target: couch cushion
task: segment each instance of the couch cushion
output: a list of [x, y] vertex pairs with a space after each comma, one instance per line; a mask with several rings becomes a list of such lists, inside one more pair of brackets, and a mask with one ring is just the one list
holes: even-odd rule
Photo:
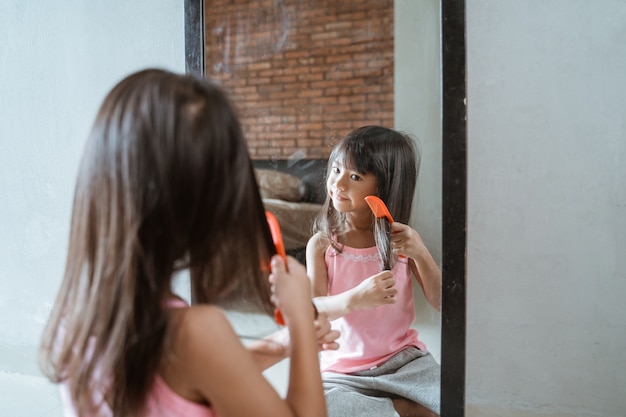
[[280, 199], [271, 199], [267, 198], [263, 200], [264, 208], [275, 215], [279, 223], [286, 251], [301, 248], [305, 248], [308, 241], [312, 234], [312, 229], [313, 223], [323, 206], [318, 204], [302, 202], [298, 203], [285, 201]]
[[302, 201], [312, 203], [323, 204], [326, 198], [326, 183], [325, 178], [326, 174], [327, 160], [323, 159], [292, 159], [272, 160], [253, 160], [254, 167], [257, 169], [265, 169], [276, 170], [290, 174], [301, 179], [304, 185], [305, 194]]
[[302, 201], [306, 193], [306, 189], [305, 185], [301, 179], [293, 175], [273, 169], [260, 169], [256, 168], [255, 172], [261, 195], [262, 198], [280, 199], [286, 201], [297, 202]]

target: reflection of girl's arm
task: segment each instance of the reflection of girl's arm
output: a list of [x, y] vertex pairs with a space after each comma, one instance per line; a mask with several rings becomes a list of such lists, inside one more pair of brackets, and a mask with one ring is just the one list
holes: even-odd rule
[[365, 279], [357, 286], [342, 293], [330, 296], [323, 296], [315, 297], [314, 301], [319, 311], [327, 313], [330, 319], [333, 320], [356, 310], [372, 308], [387, 304], [392, 304], [396, 302], [397, 290], [395, 286], [395, 281], [391, 271], [386, 270]]
[[381, 305], [395, 303], [397, 293], [393, 276], [390, 271], [385, 271], [367, 278], [356, 287], [339, 294], [328, 296], [328, 276], [324, 256], [328, 243], [319, 233], [312, 237], [307, 245], [307, 273], [312, 282], [312, 290], [315, 305], [320, 313], [326, 313], [329, 320], [334, 320], [356, 310], [375, 307]]
[[328, 275], [324, 258], [325, 252], [330, 243], [318, 232], [307, 242], [306, 255], [307, 274], [311, 280], [314, 302], [319, 312], [327, 314], [329, 320], [333, 320], [347, 314], [347, 310], [349, 302], [349, 298], [342, 295], [334, 296], [327, 296], [328, 290]]
[[339, 295], [315, 297], [314, 302], [319, 311], [327, 314], [330, 320], [334, 320], [343, 316], [352, 311], [350, 308], [350, 299], [349, 292], [338, 294]]
[[261, 339], [255, 341], [247, 345], [247, 347], [257, 364], [260, 370], [263, 371], [288, 357], [289, 339], [289, 335], [287, 328], [283, 328]]
[[416, 279], [420, 285], [429, 304], [437, 311], [441, 311], [441, 272], [439, 268], [432, 257], [429, 252], [429, 256], [425, 258], [410, 259], [409, 265]]
[[441, 272], [439, 268], [418, 232], [409, 226], [396, 222], [392, 224], [392, 231], [391, 238], [393, 247], [397, 254], [409, 257], [409, 265], [415, 277], [422, 289], [427, 300], [432, 307], [440, 312], [441, 304]]
[[[285, 327], [261, 339], [256, 340], [246, 346], [257, 364], [260, 370], [263, 371], [290, 356], [290, 339], [288, 329]], [[314, 321], [319, 350], [335, 350], [339, 347], [335, 340], [340, 336], [338, 332], [332, 330], [328, 319], [326, 315], [320, 313], [318, 319]]]
[[[312, 285], [312, 293], [313, 297], [326, 296], [328, 291], [328, 275], [324, 258], [326, 249], [329, 247], [330, 243], [319, 232], [309, 239], [306, 248], [306, 261], [307, 273]], [[318, 311], [323, 312], [318, 307]]]

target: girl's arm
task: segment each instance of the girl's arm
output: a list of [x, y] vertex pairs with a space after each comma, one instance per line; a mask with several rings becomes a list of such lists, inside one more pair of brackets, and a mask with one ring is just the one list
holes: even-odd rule
[[391, 239], [395, 254], [409, 257], [409, 265], [416, 279], [420, 285], [428, 302], [435, 310], [440, 311], [441, 307], [441, 271], [419, 234], [416, 230], [405, 224], [394, 222], [391, 226]]
[[326, 404], [321, 379], [320, 366], [318, 358], [318, 340], [312, 320], [316, 313], [312, 301], [310, 285], [304, 266], [291, 257], [288, 258], [288, 266], [284, 264], [282, 259], [275, 255], [272, 259], [272, 273], [269, 280], [273, 285], [272, 301], [282, 311], [290, 336], [290, 343], [291, 347], [289, 384], [286, 401], [297, 416], [326, 416]]
[[[291, 346], [289, 332], [286, 326], [264, 338], [250, 343], [247, 347], [250, 352], [253, 356], [260, 370], [263, 371], [290, 356]], [[339, 332], [331, 329], [330, 323], [326, 314], [320, 313], [318, 319], [313, 322], [316, 334], [318, 345], [318, 350], [336, 350], [340, 346], [335, 342], [339, 336]]]
[[[324, 258], [326, 250], [330, 243], [319, 232], [309, 239], [306, 248], [306, 256], [307, 274], [311, 281], [313, 297], [319, 297], [326, 296], [328, 291], [328, 275]], [[321, 309], [319, 304], [316, 301], [316, 305], [319, 311], [323, 311], [328, 313], [325, 309]], [[333, 319], [332, 314], [329, 319]]]
[[291, 356], [289, 384], [287, 397], [282, 399], [262, 374], [255, 359], [241, 342], [223, 313], [215, 306], [201, 305], [181, 310], [171, 352], [165, 355], [165, 363], [159, 371], [170, 387], [185, 398], [195, 402], [208, 404], [222, 417], [249, 415], [265, 417], [311, 417], [326, 416], [326, 409], [317, 354], [318, 345], [313, 320], [314, 312], [311, 303], [310, 286], [303, 267], [291, 258], [289, 265], [290, 273], [286, 273], [284, 264], [277, 256], [272, 261], [273, 299], [283, 313], [290, 334]]
[[289, 356], [289, 333], [287, 328], [285, 327], [259, 340], [253, 342], [247, 345], [247, 348], [253, 357], [261, 372], [281, 361]]
[[315, 305], [319, 311], [327, 314], [329, 320], [334, 320], [356, 310], [375, 307], [380, 305], [395, 303], [397, 291], [392, 273], [387, 270], [363, 280], [359, 285], [345, 292], [333, 295], [328, 295], [328, 274], [324, 257], [329, 242], [318, 232], [308, 242], [306, 251], [307, 263], [307, 273], [311, 281]]

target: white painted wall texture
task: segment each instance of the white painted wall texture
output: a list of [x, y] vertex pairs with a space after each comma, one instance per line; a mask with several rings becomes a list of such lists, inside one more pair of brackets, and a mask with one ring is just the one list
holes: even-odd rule
[[27, 0], [3, 0], [0, 5], [0, 317], [0, 371], [37, 375], [36, 350], [44, 324], [61, 281], [66, 253], [74, 183], [83, 146], [99, 105], [110, 88], [127, 74], [146, 67], [153, 66], [184, 72], [184, 21], [183, 2], [176, 0], [151, 1], [147, 0], [59, 0], [54, 2]]
[[[419, 143], [421, 151], [421, 163], [416, 195], [412, 216], [412, 226], [416, 228], [437, 262], [441, 262], [441, 166], [442, 141], [441, 136], [441, 110], [440, 13], [439, 0], [395, 0], [394, 5], [394, 108], [395, 128], [412, 134]], [[436, 359], [440, 362], [441, 328], [441, 315], [428, 304], [419, 285], [414, 285], [416, 311], [415, 327], [419, 332], [419, 337], [426, 345]]]
[[[596, 2], [564, 0], [467, 0], [469, 156], [468, 315], [468, 375], [467, 400], [471, 410], [510, 409], [509, 413], [547, 413], [577, 416], [621, 416], [626, 409], [626, 365], [622, 353], [626, 345], [626, 317], [622, 299], [626, 293], [626, 139], [623, 99], [626, 95], [626, 3], [619, 0]], [[184, 71], [183, 1], [61, 1], [4, 0], [0, 8], [0, 278], [0, 372], [37, 373], [33, 354], [63, 271], [73, 186], [83, 144], [102, 97], [122, 76], [146, 66], [157, 66]]]
[[468, 299], [467, 402], [472, 416], [510, 415], [626, 416], [626, 307], [626, 109], [626, 2], [619, 0], [586, 1], [582, 0], [467, 0], [468, 154]]
[[[124, 76], [138, 69], [155, 66], [182, 72], [184, 68], [183, 2], [169, 0], [161, 2], [110, 0], [40, 2], [17, 0], [7, 0], [0, 3], [0, 98], [0, 314], [7, 320], [0, 320], [0, 371], [37, 375], [36, 353], [41, 333], [60, 283], [65, 261], [74, 183], [83, 146], [99, 105], [110, 88]], [[417, 2], [401, 0], [396, 4], [399, 54], [403, 59], [396, 65], [398, 128], [415, 133], [422, 144], [423, 157], [420, 181], [420, 208], [416, 211], [418, 227], [436, 259], [440, 259], [440, 89], [438, 53], [439, 9], [437, 0]], [[426, 307], [418, 310], [418, 327], [435, 357], [439, 357], [439, 315]], [[422, 40], [419, 45], [414, 42], [415, 37]]]

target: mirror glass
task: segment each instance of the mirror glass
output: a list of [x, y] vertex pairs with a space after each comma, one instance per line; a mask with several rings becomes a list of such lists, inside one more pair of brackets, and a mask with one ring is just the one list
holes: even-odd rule
[[[280, 221], [287, 249], [300, 260], [304, 260], [303, 248], [310, 235], [310, 223], [325, 195], [323, 178], [326, 160], [333, 144], [351, 130], [364, 125], [379, 124], [409, 133], [419, 144], [421, 151], [421, 166], [411, 225], [418, 230], [437, 262], [441, 261], [441, 118], [441, 36], [439, 0], [369, 0], [358, 2], [313, 2], [304, 0], [249, 2], [234, 2], [223, 0], [204, 0], [205, 74], [223, 83], [231, 93], [240, 113], [255, 166], [264, 172], [267, 187], [260, 181], [267, 208], [276, 213]], [[440, 360], [440, 315], [427, 305], [420, 289], [415, 285], [416, 315], [415, 328], [436, 359]], [[262, 325], [254, 320], [234, 320], [241, 325], [240, 334], [258, 336]], [[266, 170], [287, 173], [301, 180], [270, 174]]]

